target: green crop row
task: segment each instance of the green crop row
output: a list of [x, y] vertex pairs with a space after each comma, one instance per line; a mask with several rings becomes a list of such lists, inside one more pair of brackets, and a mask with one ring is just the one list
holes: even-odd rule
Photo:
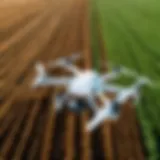
[[[151, 88], [147, 87], [142, 91], [142, 97], [141, 104], [137, 108], [137, 116], [139, 120], [142, 130], [144, 139], [144, 143], [148, 151], [147, 156], [149, 160], [156, 160], [160, 159], [160, 105], [160, 51], [160, 34], [159, 30], [160, 26], [160, 19], [159, 21], [160, 13], [160, 1], [154, 0], [136, 0], [132, 1], [128, 0], [103, 0], [95, 1], [92, 2], [93, 9], [92, 7], [91, 25], [92, 29], [92, 44], [94, 56], [95, 61], [94, 62], [96, 69], [100, 64], [98, 60], [98, 49], [96, 37], [96, 31], [95, 27], [96, 25], [96, 21], [94, 18], [95, 13], [94, 10], [98, 10], [99, 15], [106, 47], [108, 52], [107, 51], [107, 56], [109, 60], [115, 64], [121, 64], [132, 69], [136, 71], [140, 74], [145, 75], [154, 81], [155, 87]], [[133, 82], [133, 79], [123, 78], [117, 82], [127, 84]]]

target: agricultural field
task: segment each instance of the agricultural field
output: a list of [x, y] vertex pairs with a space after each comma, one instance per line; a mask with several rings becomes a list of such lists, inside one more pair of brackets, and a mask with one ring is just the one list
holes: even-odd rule
[[[144, 88], [140, 104], [136, 107], [137, 113], [137, 118], [140, 123], [141, 128], [142, 132], [142, 140], [144, 143], [146, 150], [146, 154], [149, 160], [156, 160], [160, 159], [160, 127], [159, 123], [160, 119], [160, 97], [159, 99], [160, 91], [160, 44], [159, 46], [160, 38], [160, 34], [159, 30], [160, 26], [160, 1], [154, 0], [136, 0], [132, 1], [128, 0], [100, 0], [96, 1], [92, 1], [92, 6], [91, 23], [92, 33], [91, 31], [92, 39], [92, 45], [94, 56], [94, 64], [95, 68], [99, 69], [100, 64], [98, 59], [99, 55], [98, 52], [98, 48], [96, 38], [97, 36], [95, 31], [97, 22], [96, 18], [98, 12], [98, 17], [101, 25], [103, 36], [105, 42], [105, 46], [107, 50], [107, 62], [111, 62], [115, 64], [123, 65], [135, 71], [139, 74], [149, 77], [152, 81], [154, 85], [153, 87], [148, 87]], [[123, 79], [123, 78], [118, 81], [125, 84], [132, 83], [134, 79]]]
[[[125, 0], [96, 0], [91, 1], [85, 0], [4, 0], [0, 5], [1, 12], [0, 17], [1, 22], [0, 27], [0, 130], [0, 159], [29, 159], [80, 160], [147, 160], [156, 160], [160, 159], [159, 152], [160, 131], [159, 122], [159, 105], [160, 101], [158, 96], [160, 92], [158, 87], [159, 75], [158, 61], [159, 57], [158, 49], [159, 45], [159, 27], [158, 2], [154, 0], [150, 3], [149, 1], [135, 0], [133, 3]], [[94, 114], [88, 110], [78, 114], [69, 109], [67, 103], [63, 106], [64, 110], [60, 113], [56, 113], [56, 102], [57, 96], [65, 88], [60, 86], [44, 87], [32, 88], [34, 80], [38, 75], [38, 71], [35, 66], [38, 61], [42, 63], [46, 69], [47, 75], [56, 76], [63, 76], [63, 68], [56, 71], [48, 65], [50, 61], [54, 61], [60, 58], [67, 57], [77, 52], [81, 55], [81, 60], [75, 64], [78, 68], [89, 69], [93, 67], [100, 72], [107, 72], [112, 66], [107, 64], [121, 64], [147, 76], [155, 82], [156, 86], [153, 88], [144, 88], [142, 96], [142, 100], [136, 110], [132, 104], [127, 102], [123, 105], [119, 119], [116, 121], [106, 121], [93, 132], [86, 132], [86, 125], [90, 119]], [[121, 83], [125, 85], [132, 83], [135, 78], [127, 78], [123, 76], [114, 83]], [[112, 99], [114, 95], [106, 94]], [[145, 143], [145, 147], [141, 146]]]

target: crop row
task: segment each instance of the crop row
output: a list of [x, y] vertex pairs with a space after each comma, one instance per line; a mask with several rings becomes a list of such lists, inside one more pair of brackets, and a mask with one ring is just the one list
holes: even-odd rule
[[[157, 43], [153, 44], [153, 41], [156, 42], [160, 36], [157, 29], [158, 29], [155, 24], [156, 18], [156, 14], [154, 18], [154, 10], [148, 6], [148, 10], [144, 8], [144, 2], [139, 3], [136, 1], [131, 5], [128, 1], [122, 0], [121, 3], [116, 0], [114, 1], [108, 1], [100, 0], [93, 3], [93, 8], [92, 12], [94, 15], [94, 10], [97, 9], [100, 16], [101, 23], [105, 42], [108, 53], [107, 52], [108, 61], [114, 62], [114, 64], [120, 64], [130, 68], [134, 70], [138, 73], [146, 76], [150, 78], [153, 82], [154, 86], [144, 88], [142, 92], [142, 96], [140, 104], [136, 107], [137, 113], [137, 117], [141, 127], [145, 146], [147, 150], [147, 157], [151, 160], [155, 160], [160, 158], [159, 154], [160, 148], [160, 127], [159, 123], [160, 119], [160, 86], [158, 81], [160, 80], [160, 55], [159, 50]], [[96, 67], [99, 67], [98, 58], [98, 52], [96, 44], [96, 33], [92, 32], [93, 40], [93, 47], [95, 62]], [[132, 83], [135, 79], [122, 78], [117, 82], [127, 84]], [[92, 23], [91, 27], [94, 28], [95, 27], [94, 16], [92, 18]], [[157, 6], [151, 5], [154, 9]], [[151, 20], [152, 24], [147, 21]], [[146, 4], [149, 5], [149, 2]], [[121, 4], [125, 4], [124, 6]]]

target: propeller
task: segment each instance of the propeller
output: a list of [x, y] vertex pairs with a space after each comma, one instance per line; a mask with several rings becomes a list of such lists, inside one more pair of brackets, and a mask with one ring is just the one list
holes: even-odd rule
[[62, 66], [68, 64], [72, 63], [76, 61], [81, 58], [81, 55], [78, 53], [76, 53], [72, 55], [67, 57], [63, 57], [58, 59], [53, 62], [49, 62], [48, 66], [50, 67], [54, 67], [62, 65]]

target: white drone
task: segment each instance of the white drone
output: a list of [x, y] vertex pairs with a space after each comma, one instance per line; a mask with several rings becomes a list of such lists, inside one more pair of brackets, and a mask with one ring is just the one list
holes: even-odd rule
[[63, 94], [56, 97], [56, 110], [61, 110], [63, 106], [67, 103], [70, 109], [76, 109], [74, 110], [80, 109], [78, 105], [77, 100], [80, 100], [80, 104], [82, 102], [81, 100], [85, 101], [91, 109], [95, 112], [97, 112], [98, 108], [94, 98], [108, 91], [109, 84], [105, 82], [108, 82], [120, 76], [120, 68], [114, 70], [110, 73], [105, 74], [101, 75], [95, 71], [87, 69], [88, 70], [81, 70], [74, 65], [73, 66], [73, 62], [77, 61], [80, 57], [80, 54], [76, 54], [69, 57], [59, 59], [54, 62], [49, 63], [49, 67], [55, 68], [56, 67], [62, 67], [70, 72], [74, 75], [70, 77], [57, 77], [53, 76], [53, 77], [47, 75], [47, 74], [44, 67], [41, 63], [36, 64], [37, 76], [35, 80], [34, 79], [33, 87], [36, 88], [42, 86], [63, 86], [66, 88], [66, 92]]
[[[118, 119], [120, 115], [121, 107], [130, 99], [134, 100], [134, 102], [138, 103], [140, 98], [140, 88], [145, 85], [152, 85], [152, 84], [149, 79], [144, 77], [139, 77], [137, 82], [129, 87], [125, 88], [124, 88], [117, 86], [118, 87], [114, 86], [110, 87], [110, 89], [111, 91], [116, 93], [116, 98], [115, 96], [114, 100], [106, 100], [105, 97], [103, 97], [104, 107], [98, 110], [94, 117], [89, 121], [87, 125], [86, 130], [90, 132], [91, 131], [93, 130], [104, 121], [107, 119], [110, 120], [116, 120]], [[108, 89], [109, 91], [109, 88]]]

